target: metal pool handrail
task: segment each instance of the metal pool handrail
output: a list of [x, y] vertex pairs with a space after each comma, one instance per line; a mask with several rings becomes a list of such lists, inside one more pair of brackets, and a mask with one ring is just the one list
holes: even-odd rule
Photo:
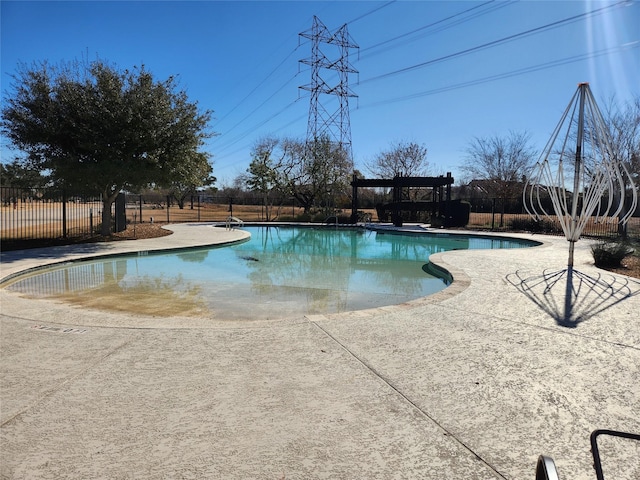
[[240, 219], [238, 217], [232, 216], [228, 216], [230, 217], [227, 217], [225, 225], [227, 230], [230, 230], [232, 225], [237, 225], [241, 227], [244, 226], [244, 222]]
[[[594, 460], [594, 468], [596, 472], [597, 480], [605, 480], [600, 457], [599, 449], [597, 443], [597, 437], [601, 435], [606, 435], [640, 441], [640, 435], [631, 433], [611, 430], [600, 429], [592, 432], [590, 437], [591, 449]], [[553, 458], [542, 455], [539, 456], [536, 468], [536, 480], [559, 480], [558, 473]]]

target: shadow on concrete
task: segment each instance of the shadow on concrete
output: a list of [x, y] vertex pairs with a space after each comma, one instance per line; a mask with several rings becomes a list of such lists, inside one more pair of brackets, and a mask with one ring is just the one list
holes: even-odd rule
[[599, 314], [626, 299], [640, 293], [640, 282], [629, 278], [598, 274], [594, 277], [572, 268], [567, 268], [557, 271], [544, 271], [540, 275], [524, 276], [520, 271], [507, 275], [506, 280], [513, 285], [555, 320], [558, 325], [569, 328], [575, 328], [579, 324]]
[[3, 251], [0, 255], [0, 262], [4, 264], [9, 264], [26, 259], [31, 259], [35, 261], [48, 261], [58, 259], [62, 261], [69, 255], [92, 255], [103, 252], [107, 255], [110, 251], [109, 244], [103, 243], [87, 243], [85, 244], [79, 244], [31, 249]]

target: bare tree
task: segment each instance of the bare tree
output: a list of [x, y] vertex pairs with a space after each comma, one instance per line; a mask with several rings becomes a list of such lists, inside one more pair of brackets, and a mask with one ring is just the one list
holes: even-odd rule
[[[389, 150], [386, 150], [378, 154], [371, 163], [364, 165], [367, 169], [374, 177], [390, 179], [399, 176], [405, 177], [428, 176], [429, 164], [427, 160], [427, 148], [414, 142], [397, 142], [392, 144]], [[407, 188], [403, 193], [404, 199], [417, 200], [423, 192], [419, 189], [413, 188], [414, 189]]]
[[467, 148], [465, 162], [461, 168], [488, 197], [502, 199], [502, 213], [500, 223], [503, 226], [504, 207], [507, 199], [520, 196], [523, 186], [522, 180], [534, 162], [537, 155], [536, 150], [529, 144], [531, 135], [526, 132], [511, 132], [505, 137], [496, 135], [488, 138], [474, 137]]
[[616, 160], [623, 163], [633, 178], [637, 186], [640, 180], [640, 97], [636, 97], [632, 102], [628, 102], [620, 108], [613, 98], [606, 105], [603, 112], [604, 121], [608, 129], [612, 152]]
[[372, 162], [366, 165], [367, 170], [375, 177], [380, 178], [392, 178], [396, 176], [426, 176], [429, 169], [429, 165], [427, 159], [427, 147], [413, 142], [398, 142], [391, 145], [390, 149], [382, 152], [377, 155]]
[[[603, 113], [604, 121], [608, 131], [610, 142], [609, 148], [615, 160], [623, 164], [629, 172], [636, 187], [640, 187], [640, 97], [635, 97], [633, 101], [628, 102], [621, 107], [613, 98], [606, 104]], [[619, 224], [619, 234], [626, 236], [626, 224]], [[625, 194], [629, 195], [629, 185]]]

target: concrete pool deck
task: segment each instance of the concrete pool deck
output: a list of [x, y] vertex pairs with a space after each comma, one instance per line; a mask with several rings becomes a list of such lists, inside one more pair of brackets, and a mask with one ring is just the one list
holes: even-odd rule
[[[436, 295], [404, 305], [327, 316], [317, 315], [280, 321], [199, 323], [192, 320], [93, 312], [43, 300], [27, 300], [1, 288], [0, 339], [0, 478], [59, 478], [390, 479], [533, 479], [538, 454], [554, 457], [561, 479], [595, 479], [588, 435], [597, 428], [640, 433], [640, 281], [594, 268], [587, 240], [578, 241], [572, 284], [575, 294], [567, 295], [565, 270], [569, 246], [564, 238], [535, 235], [512, 235], [544, 242], [541, 246], [525, 249], [457, 251], [435, 254], [431, 260], [453, 273], [455, 283]], [[157, 239], [2, 253], [0, 279], [47, 262], [128, 251], [179, 248], [234, 240], [238, 232], [201, 225], [172, 225], [173, 235]], [[640, 479], [640, 442], [605, 438], [600, 445], [606, 479]]]

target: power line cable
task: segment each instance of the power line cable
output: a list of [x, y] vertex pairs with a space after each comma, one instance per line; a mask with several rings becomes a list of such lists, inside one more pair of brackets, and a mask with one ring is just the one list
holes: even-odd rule
[[368, 51], [398, 40], [405, 38], [413, 34], [427, 29], [445, 22], [448, 20], [452, 19], [469, 12], [485, 6], [494, 2], [496, 0], [490, 0], [486, 2], [475, 6], [458, 13], [429, 24], [423, 26], [413, 30], [389, 39], [383, 41], [365, 48], [361, 48], [361, 54]]
[[[511, 0], [494, 5], [488, 8], [483, 11], [477, 12], [464, 18], [459, 19], [446, 25], [431, 29], [395, 45], [389, 45], [385, 48], [379, 48], [368, 54], [360, 55], [358, 60], [364, 60], [384, 52], [390, 50], [406, 45], [412, 42], [441, 32], [478, 18], [508, 6], [520, 0]], [[390, 40], [365, 49], [369, 50], [375, 47], [379, 47], [392, 41], [406, 37], [412, 34], [426, 29], [442, 22], [438, 21], [427, 26], [421, 27], [413, 31]], [[469, 9], [448, 18], [452, 18], [463, 14], [473, 9]]]
[[604, 11], [623, 4], [626, 0], [587, 12], [560, 20], [499, 39], [437, 58], [431, 60], [407, 67], [366, 79], [360, 82], [360, 85], [421, 68], [468, 54], [485, 49], [490, 48], [527, 36], [539, 33], [553, 28], [557, 28], [566, 24], [572, 23], [604, 12]]
[[[271, 117], [265, 120], [261, 123], [255, 126], [254, 128], [258, 128], [262, 126], [272, 119], [278, 116], [283, 113], [295, 104], [301, 99], [305, 97], [304, 96], [295, 100]], [[223, 160], [244, 150], [248, 148], [252, 144], [248, 143], [235, 150], [224, 155], [216, 161]], [[275, 133], [289, 126], [306, 118], [306, 114], [294, 119], [282, 126], [272, 132]], [[233, 165], [229, 164], [221, 167], [220, 166], [216, 167], [217, 171], [223, 170]], [[244, 135], [233, 142], [234, 145], [246, 137]], [[231, 146], [232, 144], [228, 145]]]
[[629, 44], [610, 48], [584, 54], [576, 55], [510, 71], [477, 79], [412, 94], [385, 100], [362, 106], [360, 110], [413, 99], [468, 87], [512, 77], [526, 74], [542, 70], [556, 67], [622, 51], [629, 49], [634, 49], [640, 47], [640, 41], [636, 41]]
[[[610, 6], [598, 9], [535, 28], [475, 47], [411, 67], [392, 72], [368, 79], [360, 83], [365, 83], [391, 75], [434, 63], [462, 55], [510, 41], [548, 29], [558, 27], [566, 23], [570, 23], [588, 15], [592, 15], [605, 9], [618, 5], [614, 4]], [[492, 4], [495, 0], [491, 0], [480, 5], [470, 8], [418, 29], [388, 40], [367, 48], [367, 50], [374, 48], [398, 39], [403, 38], [414, 33], [442, 23], [446, 21], [464, 14], [475, 10], [480, 7]], [[505, 2], [483, 12], [478, 12], [475, 16], [460, 20], [457, 24], [467, 21], [472, 18], [489, 13], [514, 2]], [[352, 21], [356, 21], [369, 15], [393, 3], [393, 0], [364, 14]], [[254, 109], [249, 115], [232, 127], [232, 129], [241, 123], [258, 109]], [[291, 80], [290, 78], [278, 91], [282, 90]], [[451, 28], [452, 24], [444, 28]], [[292, 55], [292, 51], [287, 58]], [[260, 106], [264, 105], [265, 101]], [[274, 93], [269, 99], [273, 97]]]
[[385, 4], [374, 8], [371, 10], [359, 16], [354, 19], [347, 22], [345, 23], [350, 24], [351, 24], [356, 22], [390, 5], [396, 2], [398, 0], [391, 0]]
[[[225, 136], [224, 140], [229, 140], [226, 143], [223, 141], [221, 145], [217, 145], [219, 152], [222, 152], [241, 139], [245, 136], [274, 118], [276, 117], [272, 115], [255, 125], [253, 125], [244, 131], [229, 139]], [[242, 124], [258, 110], [262, 107], [278, 93], [284, 89], [300, 72], [285, 82], [280, 88], [273, 93], [265, 100], [242, 119], [239, 121], [222, 135], [227, 135], [238, 126]], [[299, 97], [296, 101], [300, 99]]]
[[[298, 38], [298, 44], [279, 64], [244, 97], [228, 112], [221, 118], [214, 123], [214, 127], [220, 123], [225, 119], [232, 113], [242, 104], [278, 70], [281, 66], [285, 64], [289, 57], [295, 53], [300, 46], [305, 44], [305, 42], [300, 43]], [[297, 33], [287, 37], [276, 49], [277, 50], [281, 48], [285, 44], [289, 42], [292, 36], [298, 37]], [[323, 10], [327, 8], [325, 7]]]
[[258, 129], [274, 119], [283, 113], [297, 103], [300, 99], [298, 98], [292, 102], [287, 105], [279, 111], [256, 124], [239, 134], [231, 140], [222, 148], [218, 150], [218, 153], [222, 153], [229, 148], [234, 145], [241, 141], [250, 133]]
[[242, 99], [229, 111], [221, 118], [215, 122], [214, 127], [218, 124], [224, 120], [236, 110], [241, 105], [257, 90], [287, 61], [297, 50], [301, 44], [297, 44], [299, 45], [291, 51], [271, 72]]
[[[491, 47], [549, 29], [558, 27], [568, 23], [574, 22], [586, 17], [591, 16], [624, 3], [624, 0], [608, 6], [551, 23], [497, 40], [452, 54], [399, 70], [368, 79], [360, 83], [366, 83], [389, 76], [418, 68], [483, 49]], [[370, 108], [372, 107], [416, 97], [444, 92], [450, 90], [470, 86], [481, 83], [497, 80], [511, 76], [520, 75], [545, 68], [551, 68], [562, 64], [561, 62], [579, 61], [582, 59], [591, 57], [570, 57], [565, 59], [522, 69], [472, 81], [432, 90], [368, 105], [360, 108]], [[252, 131], [264, 125], [287, 110], [300, 100], [300, 98], [291, 103], [278, 112], [242, 133], [237, 136], [229, 143], [223, 147], [222, 152], [241, 141], [247, 135]], [[381, 9], [393, 3], [393, 1], [384, 5], [362, 15], [352, 21], [356, 21]], [[232, 128], [234, 128], [243, 122], [270, 99], [276, 94], [274, 93], [258, 107]], [[280, 129], [297, 122], [304, 118], [303, 116], [291, 121]], [[295, 76], [290, 79], [281, 87], [275, 92], [277, 93], [293, 80]], [[380, 45], [389, 42], [383, 42], [368, 48], [373, 48]], [[406, 34], [395, 39], [405, 37], [413, 32]], [[478, 14], [484, 14], [489, 13], [485, 11]], [[286, 58], [290, 57], [293, 53], [292, 51]], [[469, 19], [464, 19], [459, 22], [466, 21]], [[599, 54], [595, 53], [591, 56], [596, 56]], [[485, 2], [484, 6], [491, 2]], [[228, 154], [223, 157], [224, 158], [232, 154]], [[444, 28], [450, 28], [450, 25]], [[464, 13], [460, 12], [459, 16]], [[466, 12], [472, 9], [467, 9]]]

